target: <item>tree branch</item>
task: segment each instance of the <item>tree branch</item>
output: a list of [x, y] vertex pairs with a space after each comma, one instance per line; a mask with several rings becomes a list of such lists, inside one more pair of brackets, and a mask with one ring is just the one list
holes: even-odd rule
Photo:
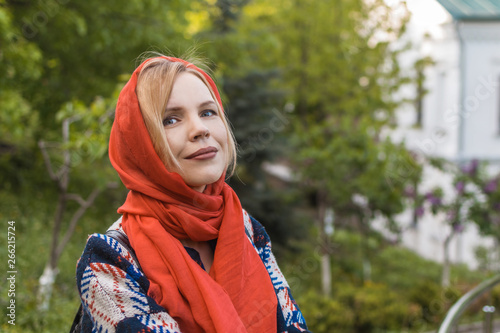
[[[57, 247], [56, 254], [58, 259], [62, 252], [72, 236], [75, 230], [77, 224], [80, 219], [89, 207], [91, 207], [95, 200], [102, 190], [99, 188], [95, 188], [88, 197], [86, 201], [81, 196], [74, 194], [69, 194], [66, 196], [70, 199], [77, 201], [80, 205], [79, 209], [74, 213], [71, 219], [67, 230], [65, 233], [63, 238]], [[106, 185], [106, 188], [117, 188], [117, 182], [111, 182]]]
[[[69, 173], [71, 166], [71, 154], [70, 150], [67, 146], [63, 151], [63, 165], [59, 171], [61, 185], [65, 188], [67, 188], [69, 183]], [[63, 120], [62, 127], [63, 145], [67, 145], [69, 141], [70, 131], [69, 127], [71, 123], [80, 118], [79, 116], [73, 116], [67, 118]]]
[[72, 193], [69, 193], [65, 195], [68, 200], [72, 200], [78, 202], [80, 206], [84, 206], [86, 203], [86, 202], [80, 195]]
[[54, 173], [50, 159], [50, 156], [49, 156], [47, 151], [45, 142], [43, 140], [39, 140], [41, 141], [38, 141], [38, 145], [42, 153], [42, 156], [47, 169], [49, 174], [50, 178], [60, 186], [60, 181], [58, 176]]
[[92, 191], [87, 200], [83, 202], [78, 209], [73, 215], [70, 221], [70, 223], [61, 242], [57, 245], [56, 254], [57, 258], [59, 258], [62, 252], [66, 245], [69, 241], [75, 230], [77, 224], [80, 219], [89, 207], [91, 206], [101, 190], [97, 188]]

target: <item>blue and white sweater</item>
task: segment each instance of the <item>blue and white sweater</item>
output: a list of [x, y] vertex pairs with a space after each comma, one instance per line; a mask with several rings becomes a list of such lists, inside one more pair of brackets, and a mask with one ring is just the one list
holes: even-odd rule
[[[77, 284], [84, 311], [82, 332], [150, 332], [167, 333], [180, 332], [179, 326], [171, 316], [147, 294], [150, 283], [130, 254], [122, 245], [112, 238], [105, 235], [96, 233], [89, 237], [83, 253], [77, 264]], [[271, 249], [271, 242], [263, 226], [244, 211], [245, 228], [248, 238], [260, 256], [272, 280], [278, 301], [277, 314], [278, 332], [308, 332], [305, 321], [290, 292], [289, 286], [279, 268]], [[202, 265], [197, 252], [187, 247], [188, 252], [198, 263]], [[120, 219], [109, 229], [121, 229]]]

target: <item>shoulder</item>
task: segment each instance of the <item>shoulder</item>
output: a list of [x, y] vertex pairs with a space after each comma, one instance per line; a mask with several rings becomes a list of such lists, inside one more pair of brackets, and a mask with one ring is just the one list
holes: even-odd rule
[[271, 241], [269, 236], [266, 231], [263, 225], [253, 217], [245, 210], [243, 208], [243, 213], [245, 229], [247, 236], [251, 240], [255, 247], [260, 248], [271, 245]]
[[279, 303], [277, 311], [278, 328], [278, 332], [308, 332], [306, 324], [301, 312], [291, 294], [289, 286], [277, 263], [271, 248], [271, 241], [263, 225], [245, 211], [243, 211], [245, 227], [247, 235], [258, 253], [268, 273], [274, 288]]
[[266, 266], [267, 269], [271, 263], [275, 261], [272, 252], [271, 247], [271, 242], [270, 238], [265, 229], [263, 225], [245, 211], [243, 211], [244, 218], [245, 228], [248, 238]]
[[115, 239], [104, 234], [95, 233], [89, 236], [83, 253], [77, 264], [77, 285], [80, 295], [84, 311], [83, 324], [91, 330], [96, 331], [119, 332], [123, 331], [132, 332], [178, 332], [178, 325], [161, 306], [156, 303], [147, 293], [150, 285], [149, 281], [137, 265], [130, 252]]
[[[117, 269], [124, 272], [137, 281], [146, 285], [148, 282], [129, 250], [123, 246], [115, 239], [105, 234], [95, 233], [88, 237], [84, 250], [77, 264], [77, 280], [82, 279], [85, 272], [91, 266], [93, 270], [103, 270], [112, 271]], [[117, 230], [121, 230], [121, 223], [114, 223], [110, 229]], [[117, 222], [121, 222], [119, 219]]]

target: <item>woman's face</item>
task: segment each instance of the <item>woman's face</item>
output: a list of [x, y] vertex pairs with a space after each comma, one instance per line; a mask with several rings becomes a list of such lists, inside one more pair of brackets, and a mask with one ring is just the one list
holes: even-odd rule
[[175, 80], [163, 119], [163, 123], [167, 140], [173, 156], [178, 162], [179, 168], [173, 164], [174, 170], [169, 170], [180, 174], [188, 186], [200, 192], [204, 190], [206, 185], [216, 182], [221, 176], [227, 167], [228, 143], [227, 132], [218, 110], [217, 105], [206, 85], [194, 74], [183, 72]]

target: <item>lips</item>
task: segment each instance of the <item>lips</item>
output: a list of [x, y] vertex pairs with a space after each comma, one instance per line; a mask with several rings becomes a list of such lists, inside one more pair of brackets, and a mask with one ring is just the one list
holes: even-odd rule
[[185, 158], [187, 159], [206, 159], [214, 157], [218, 151], [215, 147], [205, 147], [207, 148], [202, 148], [190, 155]]

